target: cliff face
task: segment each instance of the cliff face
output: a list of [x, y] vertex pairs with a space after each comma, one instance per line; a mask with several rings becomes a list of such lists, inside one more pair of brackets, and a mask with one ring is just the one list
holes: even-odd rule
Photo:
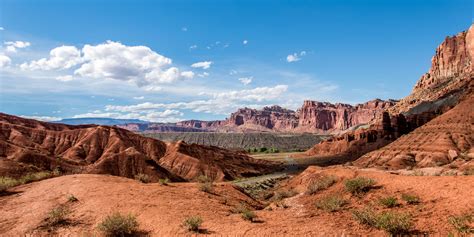
[[[401, 141], [377, 151], [367, 154], [357, 164], [365, 166], [378, 165], [391, 165], [398, 168], [404, 165], [417, 166], [429, 166], [438, 162], [445, 163], [450, 149], [458, 154], [462, 152], [469, 153], [472, 145], [472, 120], [473, 66], [472, 61], [474, 57], [474, 30], [472, 26], [468, 32], [464, 32], [452, 37], [448, 37], [437, 49], [432, 61], [432, 66], [428, 73], [422, 76], [415, 86], [411, 94], [392, 106], [388, 108], [387, 112], [383, 112], [381, 117], [377, 118], [369, 128], [346, 133], [323, 142], [308, 150], [306, 154], [311, 156], [320, 155], [344, 155], [349, 160], [353, 160], [368, 152], [378, 149], [398, 139]], [[418, 155], [410, 155], [410, 162], [406, 162], [408, 156], [401, 158], [397, 155], [401, 153], [398, 149], [406, 148], [406, 144], [410, 144], [410, 148], [405, 152], [416, 151]], [[453, 144], [463, 143], [462, 147], [450, 146], [441, 143], [449, 142], [450, 139]], [[399, 162], [389, 163], [390, 157], [404, 160]], [[449, 139], [445, 141], [443, 139], [451, 128], [453, 135], [448, 135]], [[426, 155], [436, 150], [436, 158]], [[444, 113], [454, 107], [456, 112], [449, 112], [445, 117]], [[465, 123], [459, 126], [452, 125], [453, 122]], [[442, 114], [443, 118], [429, 122]], [[466, 100], [471, 102], [465, 102], [457, 106], [455, 105]], [[459, 132], [460, 128], [468, 130], [464, 132]], [[422, 162], [424, 156], [430, 158]], [[465, 119], [471, 120], [471, 126]], [[471, 137], [466, 142], [465, 136]], [[456, 118], [453, 114], [458, 114]]]
[[467, 82], [473, 79], [474, 65], [473, 66], [474, 56], [474, 30], [472, 26], [469, 30], [458, 34], [456, 36], [448, 37], [439, 45], [431, 61], [432, 63], [430, 70], [420, 78], [414, 87], [410, 95], [404, 98], [398, 103], [390, 109], [391, 114], [404, 113], [425, 102], [433, 102], [444, 98], [453, 95], [466, 91]]
[[391, 106], [395, 104], [395, 101], [385, 101], [377, 99], [365, 103], [354, 106], [346, 104], [335, 104], [311, 101], [305, 101], [301, 109], [298, 110], [299, 116], [298, 130], [303, 131], [323, 131], [332, 130], [341, 131], [357, 125], [366, 124], [370, 122]]
[[0, 176], [20, 176], [28, 172], [39, 170], [52, 170], [57, 168], [70, 173], [89, 173], [108, 174], [132, 178], [139, 173], [145, 173], [155, 180], [166, 177], [176, 181], [191, 180], [197, 176], [203, 174], [218, 180], [227, 180], [268, 171], [274, 168], [273, 164], [260, 160], [256, 160], [244, 154], [214, 147], [187, 144], [182, 142], [174, 143], [165, 143], [161, 141], [139, 135], [123, 129], [115, 127], [91, 125], [76, 126], [41, 122], [0, 113]]
[[395, 101], [385, 101], [377, 99], [363, 104], [359, 104], [354, 106], [346, 104], [334, 104], [326, 102], [308, 101], [304, 101], [303, 105], [297, 112], [277, 106], [265, 107], [261, 110], [246, 108], [242, 108], [231, 114], [228, 119], [221, 121], [203, 121], [193, 120], [178, 122], [177, 126], [205, 129], [216, 131], [236, 131], [240, 132], [257, 131], [296, 132], [333, 132], [342, 131], [354, 126], [370, 123], [386, 109], [395, 104]]

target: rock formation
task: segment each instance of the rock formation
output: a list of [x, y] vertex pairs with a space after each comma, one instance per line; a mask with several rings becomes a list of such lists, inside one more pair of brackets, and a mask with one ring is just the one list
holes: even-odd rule
[[177, 126], [205, 129], [216, 131], [247, 132], [263, 131], [274, 132], [310, 132], [325, 133], [342, 131], [355, 126], [367, 124], [373, 120], [385, 110], [397, 102], [392, 100], [386, 101], [377, 99], [375, 100], [353, 106], [348, 104], [334, 104], [326, 102], [309, 101], [304, 101], [303, 106], [295, 112], [275, 105], [270, 107], [265, 107], [260, 110], [247, 108], [243, 108], [231, 114], [230, 117], [222, 121], [203, 121], [193, 120], [178, 122]]
[[[397, 146], [404, 142], [408, 142], [407, 139], [412, 139], [410, 147], [415, 147], [419, 145], [422, 150], [427, 147], [421, 145], [430, 139], [437, 139], [426, 130], [433, 129], [441, 129], [445, 127], [449, 130], [449, 122], [445, 126], [441, 121], [464, 120], [452, 117], [451, 113], [458, 113], [460, 117], [471, 118], [471, 126], [463, 127], [471, 130], [466, 133], [459, 133], [456, 127], [452, 127], [454, 133], [458, 134], [449, 139], [454, 143], [473, 144], [462, 140], [461, 135], [466, 136], [470, 134], [472, 140], [472, 111], [464, 102], [459, 110], [459, 108], [448, 114], [446, 119], [441, 118], [429, 124], [429, 121], [449, 110], [472, 93], [473, 76], [474, 40], [474, 26], [467, 32], [463, 32], [453, 37], [448, 37], [438, 48], [432, 60], [432, 66], [428, 73], [422, 76], [414, 88], [411, 94], [391, 107], [373, 122], [370, 128], [353, 131], [333, 138], [316, 145], [307, 151], [306, 155], [314, 156], [321, 155], [344, 155], [349, 160], [353, 160], [368, 152], [375, 150], [390, 143], [398, 138], [401, 142], [387, 148], [394, 148], [393, 152], [374, 153], [359, 163], [366, 166], [370, 164], [387, 164], [387, 162], [375, 160], [379, 159], [387, 159], [389, 153], [393, 156], [399, 155], [395, 151]], [[445, 159], [448, 150], [459, 152], [470, 150], [466, 147], [459, 147], [443, 146], [450, 149], [444, 151], [441, 160]], [[431, 157], [419, 165], [423, 166], [431, 165], [440, 161]], [[427, 123], [414, 133], [427, 137], [423, 139], [415, 135], [402, 136]], [[420, 154], [427, 154], [431, 151], [427, 148], [424, 153], [420, 151]], [[450, 133], [446, 131], [445, 135], [436, 134], [442, 137]], [[417, 161], [422, 160], [421, 155]], [[407, 155], [402, 159], [407, 159]]]
[[154, 180], [161, 178], [169, 178], [173, 180], [191, 180], [202, 174], [211, 177], [216, 180], [230, 180], [235, 178], [267, 172], [274, 168], [274, 164], [260, 160], [256, 160], [242, 153], [233, 152], [215, 147], [194, 145], [190, 145], [183, 142], [173, 143], [165, 143], [161, 141], [141, 136], [121, 128], [105, 126], [89, 125], [76, 126], [41, 122], [0, 113], [0, 176], [19, 176], [31, 171], [59, 169], [68, 173], [89, 173], [108, 174], [132, 178], [139, 173], [147, 174]]
[[354, 164], [366, 167], [381, 166], [393, 169], [409, 167], [430, 167], [447, 165], [454, 166], [462, 170], [474, 166], [474, 94], [471, 92], [465, 99], [452, 109], [446, 112], [411, 132], [399, 138], [393, 142], [382, 148], [367, 154], [358, 159]]

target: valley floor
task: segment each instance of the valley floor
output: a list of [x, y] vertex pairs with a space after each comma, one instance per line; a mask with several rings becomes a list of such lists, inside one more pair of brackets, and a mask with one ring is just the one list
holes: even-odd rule
[[[274, 201], [258, 201], [251, 198], [231, 183], [215, 183], [213, 193], [200, 192], [198, 183], [171, 183], [167, 185], [161, 185], [157, 183], [144, 184], [134, 180], [115, 176], [83, 174], [79, 175], [68, 175], [23, 185], [10, 189], [8, 193], [0, 197], [0, 234], [7, 236], [15, 236], [27, 234], [42, 235], [57, 234], [61, 236], [88, 236], [98, 234], [97, 225], [106, 216], [117, 211], [126, 214], [130, 213], [136, 216], [143, 234], [155, 236], [191, 235], [181, 225], [186, 216], [199, 215], [204, 221], [201, 230], [202, 234], [233, 236], [339, 236], [349, 234], [381, 236], [385, 232], [362, 224], [352, 218], [352, 211], [370, 205], [377, 211], [393, 211], [397, 213], [406, 213], [413, 217], [413, 233], [437, 234], [444, 236], [455, 231], [448, 221], [449, 217], [474, 212], [474, 198], [472, 194], [474, 176], [402, 176], [374, 170], [361, 170], [349, 167], [322, 168], [311, 166], [301, 174], [283, 181], [271, 191], [292, 190], [296, 192], [294, 196]], [[360, 197], [354, 197], [344, 190], [344, 180], [361, 176], [375, 179], [376, 187]], [[327, 212], [316, 208], [315, 202], [322, 197], [332, 193], [339, 193], [348, 201], [342, 210], [335, 212]], [[337, 180], [336, 184], [323, 191], [311, 195], [306, 193], [308, 183], [322, 175], [333, 175]], [[65, 206], [69, 210], [66, 223], [50, 228], [43, 227], [49, 211], [58, 206]], [[258, 217], [256, 222], [245, 221], [234, 210], [240, 205], [245, 205], [254, 210]], [[381, 206], [377, 200], [387, 196], [395, 196], [399, 201], [399, 205], [390, 209]], [[414, 194], [420, 198], [420, 204], [410, 205], [401, 201], [400, 196], [404, 193]], [[77, 197], [78, 202], [67, 202], [70, 195]]]

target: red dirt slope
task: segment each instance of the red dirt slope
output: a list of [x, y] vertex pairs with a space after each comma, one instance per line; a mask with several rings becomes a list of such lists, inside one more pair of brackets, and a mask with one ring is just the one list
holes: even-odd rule
[[218, 180], [228, 180], [240, 177], [268, 172], [274, 168], [273, 164], [265, 161], [253, 159], [242, 153], [237, 153], [214, 147], [184, 144], [186, 143], [167, 144], [158, 140], [141, 136], [120, 128], [94, 125], [74, 126], [41, 122], [29, 119], [25, 119], [5, 114], [0, 114], [0, 176], [20, 176], [26, 172], [38, 170], [52, 170], [57, 168], [69, 173], [89, 173], [108, 174], [126, 177], [132, 177], [140, 172], [150, 175], [153, 180], [166, 177], [175, 180], [190, 180], [199, 175], [203, 174]]
[[390, 168], [397, 169], [408, 167], [426, 167], [441, 166], [449, 164], [461, 168], [474, 167], [474, 94], [470, 94], [466, 99], [452, 109], [406, 135], [403, 136], [386, 146], [380, 149], [367, 154], [358, 159], [354, 164], [366, 167], [382, 166]]

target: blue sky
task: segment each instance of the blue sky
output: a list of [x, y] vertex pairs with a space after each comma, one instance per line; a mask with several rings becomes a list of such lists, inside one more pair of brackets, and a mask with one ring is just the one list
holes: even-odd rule
[[137, 118], [152, 121], [171, 122], [186, 119], [221, 119], [239, 107], [246, 106], [258, 108], [266, 105], [277, 104], [296, 110], [305, 99], [356, 104], [375, 98], [398, 99], [408, 95], [417, 79], [429, 69], [431, 58], [436, 48], [446, 37], [468, 29], [472, 23], [473, 5], [471, 0], [351, 1], [140, 1], [22, 1], [5, 0], [0, 2], [0, 74], [1, 80], [0, 111], [7, 113], [50, 120], [74, 117], [90, 117]]

